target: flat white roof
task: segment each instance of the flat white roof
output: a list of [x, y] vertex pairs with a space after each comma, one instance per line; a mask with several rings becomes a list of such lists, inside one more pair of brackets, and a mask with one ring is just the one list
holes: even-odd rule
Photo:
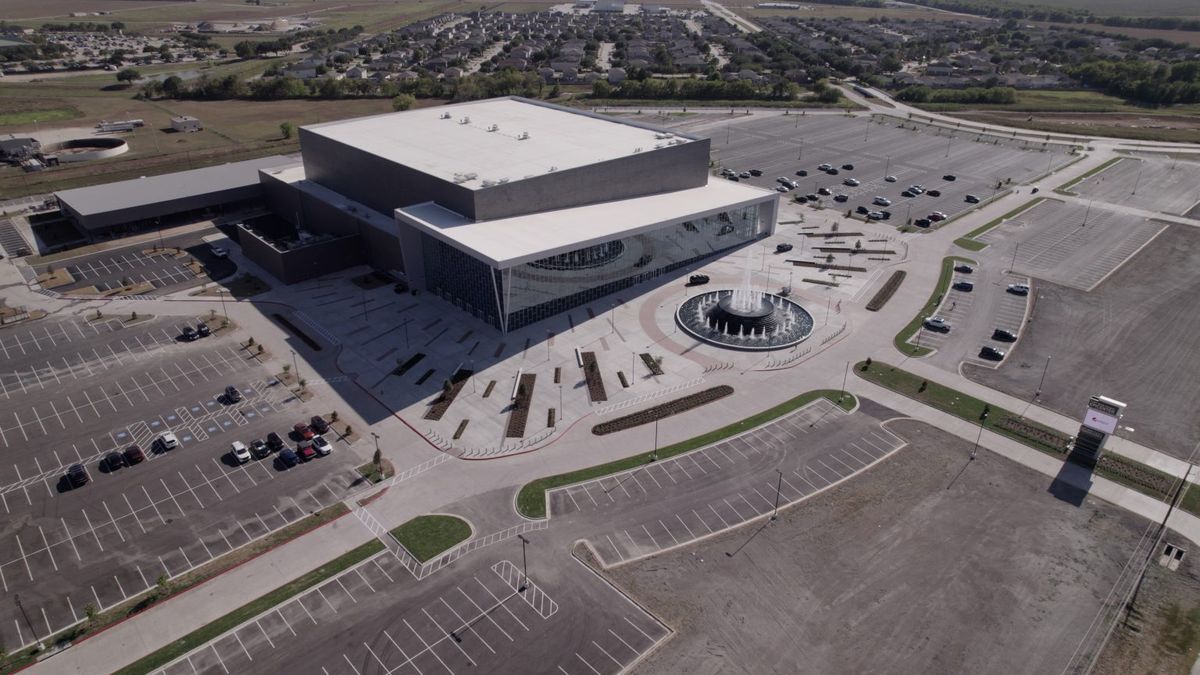
[[681, 134], [651, 129], [615, 119], [514, 98], [501, 98], [304, 126], [306, 131], [334, 140], [428, 174], [475, 189], [592, 164], [695, 140]]
[[710, 180], [706, 186], [648, 196], [488, 221], [474, 221], [432, 202], [395, 210], [398, 218], [499, 268], [505, 268], [619, 237], [653, 229], [663, 223], [701, 216], [779, 197], [775, 192], [723, 180]]

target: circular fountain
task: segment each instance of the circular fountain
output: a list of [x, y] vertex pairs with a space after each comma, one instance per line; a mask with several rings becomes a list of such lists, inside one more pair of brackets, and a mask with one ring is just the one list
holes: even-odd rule
[[694, 296], [681, 303], [676, 314], [676, 321], [689, 334], [705, 342], [732, 349], [755, 351], [766, 351], [791, 347], [808, 338], [812, 333], [814, 325], [812, 315], [797, 303], [782, 296], [755, 290], [751, 287], [751, 273], [748, 254], [740, 288], [712, 291]]

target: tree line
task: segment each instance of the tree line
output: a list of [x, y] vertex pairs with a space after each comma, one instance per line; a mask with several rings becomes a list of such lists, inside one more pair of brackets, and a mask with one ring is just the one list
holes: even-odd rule
[[1067, 74], [1085, 86], [1102, 90], [1111, 95], [1122, 97], [1142, 104], [1151, 106], [1196, 103], [1200, 102], [1200, 62], [1190, 61], [1171, 64], [1164, 64], [1145, 61], [1113, 60], [1094, 60], [1066, 68]]
[[913, 103], [969, 103], [992, 104], [1011, 104], [1016, 102], [1016, 90], [1010, 87], [978, 87], [959, 89], [934, 89], [924, 85], [913, 85], [900, 90], [896, 95], [897, 100]]

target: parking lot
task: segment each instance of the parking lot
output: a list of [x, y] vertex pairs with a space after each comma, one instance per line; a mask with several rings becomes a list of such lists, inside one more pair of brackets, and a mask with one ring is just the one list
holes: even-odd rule
[[1026, 399], [1038, 389], [1043, 371], [1046, 375], [1039, 403], [1074, 419], [1091, 395], [1103, 394], [1129, 404], [1116, 434], [1178, 457], [1187, 458], [1200, 434], [1200, 419], [1193, 414], [1194, 401], [1200, 396], [1200, 367], [1192, 356], [1200, 350], [1200, 310], [1195, 299], [1200, 280], [1200, 232], [1187, 226], [1172, 225], [1090, 293], [1070, 286], [1034, 281], [1036, 301], [1032, 320], [999, 370], [967, 368], [962, 372], [978, 382]]
[[667, 635], [667, 629], [560, 552], [557, 569], [545, 580], [532, 570], [525, 591], [519, 553], [516, 562], [490, 550], [458, 562], [420, 583], [388, 551], [273, 609], [184, 656], [158, 672], [164, 675], [225, 674], [244, 672], [304, 672], [363, 675], [382, 673], [453, 675], [466, 672], [584, 674], [618, 674]]
[[[1030, 279], [1026, 276], [1009, 274], [999, 268], [1002, 263], [994, 257], [981, 257], [986, 263], [971, 265], [973, 271], [969, 273], [955, 272], [951, 285], [938, 308], [931, 316], [943, 319], [949, 326], [948, 330], [936, 329], [924, 325], [908, 340], [909, 344], [922, 346], [936, 351], [926, 360], [952, 372], [958, 372], [959, 364], [965, 362], [994, 368], [998, 361], [982, 357], [980, 353], [983, 347], [990, 347], [1007, 354], [1019, 340], [1025, 322], [1030, 295], [1018, 295], [1007, 290], [1010, 284], [1030, 285]], [[996, 339], [996, 329], [1004, 330], [1016, 336], [1015, 340]], [[960, 280], [974, 284], [969, 292], [954, 287]]]
[[1102, 500], [1088, 499], [1078, 506], [1048, 493], [1048, 477], [983, 450], [970, 462], [971, 443], [912, 420], [897, 420], [886, 425], [908, 444], [869, 470], [781, 514], [778, 521], [714, 536], [690, 547], [619, 567], [609, 572], [615, 580], [678, 632], [637, 667], [638, 674], [724, 673], [730, 663], [745, 673], [918, 673], [936, 675], [971, 673], [1061, 673], [1144, 532], [1154, 525]]
[[712, 534], [736, 527], [775, 510], [777, 488], [780, 509], [841, 482], [899, 449], [904, 442], [880, 427], [877, 422], [893, 413], [868, 402], [861, 411], [849, 415], [823, 398], [794, 413], [757, 429], [703, 449], [611, 476], [558, 489], [549, 493], [551, 517], [566, 519], [571, 527], [581, 531], [604, 565], [611, 566], [680, 546]]
[[[197, 285], [207, 280], [224, 278], [236, 271], [236, 265], [227, 259], [214, 256], [211, 247], [201, 239], [205, 234], [214, 234], [216, 230], [185, 234], [165, 239], [162, 243], [165, 250], [155, 250], [160, 244], [156, 241], [74, 257], [46, 265], [36, 265], [36, 272], [41, 273], [54, 269], [64, 269], [72, 275], [74, 283], [54, 288], [58, 293], [95, 287], [98, 292], [147, 283], [155, 291], [174, 291]], [[188, 266], [191, 262], [200, 263], [202, 275]], [[175, 248], [182, 249], [181, 253], [176, 254]]]
[[1166, 223], [1123, 214], [1104, 208], [1099, 204], [1078, 204], [1049, 199], [991, 229], [976, 239], [991, 245], [991, 255], [1001, 259], [1007, 257], [1014, 272], [1086, 291], [1094, 288], [1123, 263], [1165, 229]]
[[1146, 155], [1125, 158], [1070, 188], [1074, 192], [1084, 197], [1154, 211], [1200, 219], [1200, 195], [1196, 187], [1200, 182], [1200, 162], [1175, 160], [1158, 155]]
[[[781, 115], [715, 120], [707, 126], [689, 126], [689, 132], [710, 138], [718, 165], [739, 171], [762, 170], [762, 176], [743, 180], [754, 185], [774, 190], [778, 176], [796, 180], [800, 186], [792, 192], [805, 195], [827, 187], [832, 194], [821, 198], [822, 205], [842, 211], [864, 207], [889, 210], [896, 226], [939, 210], [951, 217], [975, 206], [964, 201], [968, 193], [987, 200], [1001, 181], [1024, 182], [1071, 161], [1071, 156], [1062, 149], [1041, 150], [1041, 145], [945, 130], [909, 122], [901, 129], [901, 121], [825, 115]], [[900, 196], [903, 191], [915, 183], [927, 191], [911, 198]], [[827, 162], [839, 170], [834, 177], [816, 169]], [[874, 196], [889, 198], [891, 207], [871, 206]], [[842, 184], [847, 177], [861, 182], [857, 187]], [[845, 194], [849, 200], [840, 203], [833, 200], [836, 194]], [[928, 190], [939, 190], [941, 195], [933, 198]], [[800, 169], [808, 173], [804, 178], [795, 175]], [[954, 181], [943, 180], [944, 175], [955, 175]], [[888, 175], [896, 177], [896, 182], [884, 181]], [[845, 164], [853, 165], [853, 170], [842, 169]]]
[[[0, 331], [0, 352], [9, 354], [0, 378], [0, 504], [6, 517], [0, 529], [0, 588], [21, 595], [24, 607], [36, 620], [32, 631], [11, 606], [0, 609], [0, 639], [7, 645], [22, 645], [84, 618], [88, 604], [103, 609], [154, 586], [160, 575], [174, 576], [346, 497], [357, 485], [355, 453], [331, 434], [335, 453], [289, 469], [270, 458], [239, 465], [229, 454], [230, 441], [263, 438], [271, 430], [282, 434], [317, 411], [310, 411], [229, 338], [216, 335], [188, 343], [175, 340], [182, 325], [196, 318], [172, 317], [135, 322], [50, 318]], [[146, 461], [130, 466], [110, 463], [105, 456], [134, 444], [145, 450]], [[90, 476], [89, 484], [72, 489], [64, 471], [73, 463], [82, 463]], [[154, 441], [168, 429], [177, 435], [181, 446], [168, 451]], [[237, 387], [243, 399], [233, 404], [220, 396], [227, 385]]]

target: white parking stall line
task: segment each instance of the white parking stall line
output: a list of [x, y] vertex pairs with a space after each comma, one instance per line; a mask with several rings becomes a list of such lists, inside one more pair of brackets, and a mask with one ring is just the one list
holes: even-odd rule
[[[86, 510], [81, 509], [81, 514], [82, 512], [88, 525], [88, 530], [93, 536], [98, 546], [102, 552], [105, 550], [98, 536], [98, 534], [95, 528], [92, 524]], [[98, 604], [97, 606], [102, 606]]]
[[335, 577], [335, 581], [343, 591], [350, 597], [352, 601], [356, 604], [358, 603], [357, 599], [354, 596], [345, 586], [342, 582], [340, 576], [339, 577]]
[[614, 631], [610, 628], [611, 629], [607, 629], [609, 633], [619, 641], [631, 651], [635, 656], [640, 655], [641, 652], [628, 643], [627, 641]]
[[[649, 537], [655, 548], [661, 550], [662, 546], [658, 543], [654, 536], [650, 533], [647, 527], [643, 523], [643, 529]], [[626, 531], [627, 537], [629, 533]]]
[[30, 581], [34, 580], [28, 560], [19, 537], [20, 536], [14, 537], [18, 545], [19, 550]]
[[46, 535], [43, 528], [39, 524], [38, 528], [44, 543], [44, 550], [46, 550], [51, 560], [53, 568], [57, 572], [59, 569]]
[[454, 633], [455, 634], [464, 629], [469, 629], [494, 656], [496, 652], [478, 631], [474, 630], [472, 623], [466, 620], [451, 606], [445, 600], [443, 596], [438, 598], [456, 618], [459, 622], [459, 626]]
[[418, 633], [412, 627], [407, 620], [402, 618], [402, 621], [406, 626], [420, 641], [424, 646], [426, 651], [432, 654], [435, 658], [449, 674], [453, 675], [454, 671], [444, 662], [428, 642]]
[[[729, 502], [727, 498], [722, 498], [722, 501], [743, 521], [747, 519], [743, 515]], [[756, 513], [752, 506], [751, 508], [752, 515]], [[740, 493], [737, 495], [740, 497]]]
[[853, 467], [849, 464], [838, 457], [832, 453], [826, 455], [827, 458], [840, 464], [848, 469], [851, 474], [857, 471], [857, 467]]
[[711, 503], [709, 505], [714, 514], [718, 516], [719, 520], [724, 524], [727, 529], [730, 525], [716, 510]]
[[217, 657], [219, 663], [226, 674], [228, 675], [229, 671], [215, 646], [215, 643], [211, 643], [210, 649]]
[[614, 657], [598, 643], [594, 640], [591, 640], [592, 644], [611, 660], [620, 668], [624, 669], [624, 664], [620, 661]]
[[[752, 487], [751, 489], [770, 507], [774, 507], [774, 500], [765, 496], [756, 488]], [[773, 488], [774, 486], [770, 486]], [[745, 499], [745, 497], [742, 498]]]
[[507, 612], [514, 621], [515, 621], [527, 632], [529, 631], [529, 627], [514, 613], [508, 608], [507, 603], [504, 602], [484, 584], [476, 577], [473, 576], [474, 579], [493, 600]]
[[672, 461], [672, 465], [680, 469], [689, 480], [693, 480], [693, 477], [682, 465], [679, 459], [677, 458]]
[[695, 453], [688, 453], [687, 456], [703, 474], [707, 475], [708, 471], [701, 466], [695, 458]]
[[672, 539], [677, 546], [680, 543], [673, 533], [671, 531], [660, 518], [658, 522], [668, 534]]
[[710, 535], [714, 531], [710, 525], [704, 520], [694, 508], [690, 510], [700, 523], [704, 525]]
[[513, 637], [499, 625], [491, 615], [491, 613], [486, 611], [458, 586], [455, 587], [463, 596], [465, 598], [478, 610], [480, 615], [486, 617], [496, 629], [500, 631], [511, 642], [515, 641]]
[[63, 422], [62, 418], [52, 400], [50, 404], [55, 414], [55, 416], [58, 420], [63, 429], [67, 429], [66, 428], [65, 422]]
[[109, 516], [114, 528], [118, 534], [122, 542], [125, 543], [126, 539], [123, 534], [106, 502], [102, 500], [102, 504]]
[[65, 518], [60, 517], [60, 521], [62, 525], [63, 529], [66, 534], [66, 538], [71, 544], [78, 561], [82, 563], [82, 558], [72, 536], [65, 520]]
[[242, 648], [248, 660], [253, 661], [253, 658], [241, 640], [236, 630], [233, 634], [235, 638], [239, 644]]
[[609, 535], [606, 534], [605, 537], [609, 545], [618, 556], [621, 562], [624, 562], [624, 557]]
[[575, 652], [575, 656], [596, 675], [601, 675], [600, 672], [587, 661], [577, 652]]
[[688, 531], [689, 535], [693, 540], [697, 538], [695, 534], [677, 512], [676, 517], [683, 526]]

